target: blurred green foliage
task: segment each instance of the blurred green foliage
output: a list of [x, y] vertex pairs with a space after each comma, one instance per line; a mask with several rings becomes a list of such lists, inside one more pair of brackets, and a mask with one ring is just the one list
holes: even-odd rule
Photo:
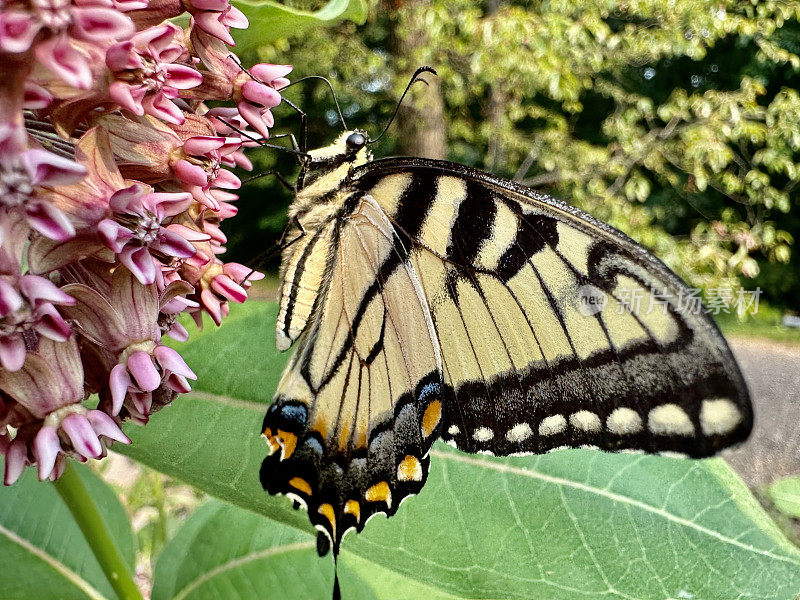
[[[763, 288], [762, 300], [783, 308], [800, 309], [800, 260], [793, 248], [800, 231], [797, 185], [800, 173], [800, 3], [795, 0], [624, 0], [545, 0], [526, 2], [458, 0], [394, 0], [372, 5], [367, 24], [318, 28], [258, 49], [258, 55], [247, 58], [295, 64], [294, 78], [317, 73], [331, 78], [350, 127], [364, 127], [375, 136], [394, 109], [397, 97], [416, 65], [432, 64], [440, 74], [440, 91], [420, 85], [411, 98], [440, 92], [445, 106], [448, 158], [527, 183], [588, 210], [651, 248], [692, 285], [706, 288], [725, 285]], [[243, 192], [240, 209], [248, 218], [233, 220], [229, 248], [237, 259], [250, 262], [278, 236], [290, 196], [272, 177], [251, 182]], [[339, 131], [329, 89], [317, 81], [287, 89], [286, 96], [310, 114], [309, 145], [326, 145]], [[290, 157], [273, 151], [258, 151], [256, 172], [277, 168], [288, 176], [295, 169]], [[378, 157], [396, 153], [404, 146], [394, 125], [375, 150]], [[426, 42], [398, 53], [396, 40], [421, 25], [426, 30]], [[277, 110], [276, 133], [299, 130], [299, 120], [285, 105]], [[319, 8], [320, 2], [293, 2], [303, 9]]]

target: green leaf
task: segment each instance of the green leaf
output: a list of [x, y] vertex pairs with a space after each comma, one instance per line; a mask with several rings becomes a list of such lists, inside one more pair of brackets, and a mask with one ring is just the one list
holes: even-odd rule
[[768, 496], [779, 511], [793, 518], [800, 519], [800, 476], [793, 476], [784, 478], [776, 481], [769, 486], [766, 491]]
[[[4, 600], [72, 600], [116, 598], [95, 557], [64, 502], [51, 484], [39, 482], [34, 469], [26, 469], [19, 481], [13, 486], [0, 488], [0, 597]], [[101, 479], [85, 466], [75, 465], [80, 478], [96, 502], [127, 564], [134, 569], [134, 541], [128, 518], [114, 493]]]
[[[800, 552], [784, 538], [733, 471], [721, 460], [702, 461], [578, 450], [562, 451], [539, 457], [488, 458], [464, 454], [442, 446], [435, 446], [428, 483], [419, 496], [404, 504], [393, 519], [376, 518], [361, 534], [346, 537], [340, 561], [343, 597], [410, 598], [433, 596], [453, 598], [654, 599], [672, 598], [794, 600], [800, 591]], [[182, 347], [182, 352], [199, 376], [196, 391], [153, 417], [147, 428], [127, 428], [134, 445], [119, 450], [149, 465], [195, 485], [220, 498], [270, 518], [263, 523], [264, 542], [245, 549], [225, 538], [236, 538], [233, 516], [212, 536], [215, 544], [200, 544], [191, 556], [202, 555], [209, 546], [219, 552], [194, 573], [189, 566], [162, 567], [171, 574], [161, 598], [170, 597], [213, 568], [215, 577], [194, 586], [191, 598], [214, 598], [213, 589], [227, 598], [286, 597], [328, 598], [330, 586], [313, 583], [319, 575], [330, 584], [330, 560], [313, 561], [313, 535], [304, 512], [291, 510], [288, 499], [270, 497], [259, 488], [258, 467], [267, 450], [259, 436], [265, 405], [277, 383], [284, 358], [274, 350], [273, 331], [275, 306], [251, 304], [232, 315], [219, 331], [207, 330]], [[213, 587], [228, 579], [227, 564], [233, 561], [232, 583], [243, 577], [239, 557], [298, 542], [309, 544], [286, 557], [269, 554], [253, 558], [268, 575], [246, 579], [253, 587]]]
[[[259, 515], [226, 503], [212, 500], [195, 512], [165, 548], [157, 561], [152, 600], [194, 600], [224, 598], [231, 600], [279, 597], [310, 598], [329, 598], [332, 589], [333, 565], [331, 559], [321, 560], [317, 555], [313, 538], [291, 527], [265, 519]], [[340, 568], [339, 575], [348, 600], [385, 598], [449, 598], [424, 585], [353, 555]]]
[[342, 20], [350, 20], [358, 24], [363, 24], [367, 16], [367, 7], [366, 0], [331, 0], [318, 11], [312, 12], [292, 8], [270, 1], [253, 1], [237, 0], [232, 3], [246, 14], [250, 23], [247, 29], [232, 31], [236, 44], [237, 53], [242, 53], [289, 36], [298, 36], [310, 27], [330, 25]]

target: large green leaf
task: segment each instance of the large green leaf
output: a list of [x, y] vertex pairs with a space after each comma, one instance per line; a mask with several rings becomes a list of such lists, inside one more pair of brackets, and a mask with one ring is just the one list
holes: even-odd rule
[[[51, 484], [39, 482], [34, 469], [28, 469], [14, 486], [0, 488], [0, 599], [5, 600], [73, 600], [117, 598], [65, 503]], [[77, 465], [76, 470], [95, 501], [126, 562], [134, 570], [134, 541], [127, 516], [112, 490], [85, 466]]]
[[[331, 560], [321, 561], [317, 555], [313, 539], [307, 534], [227, 503], [212, 500], [194, 514], [164, 549], [156, 565], [153, 600], [196, 600], [224, 598], [228, 600], [283, 598], [287, 597], [308, 599], [329, 597], [332, 589], [333, 565]], [[452, 598], [410, 578], [400, 577], [390, 569], [383, 569], [354, 555], [341, 565], [339, 572], [346, 600], [355, 600], [381, 598]]]
[[302, 34], [309, 27], [329, 25], [342, 20], [350, 20], [362, 25], [365, 21], [367, 14], [366, 0], [331, 0], [320, 10], [313, 12], [295, 9], [271, 1], [236, 0], [232, 3], [247, 15], [250, 23], [247, 29], [232, 31], [236, 44], [236, 49], [239, 54], [279, 39]]
[[[722, 460], [694, 461], [661, 457], [607, 454], [588, 450], [562, 451], [539, 457], [494, 458], [470, 456], [439, 445], [434, 449], [430, 479], [420, 495], [406, 503], [392, 519], [375, 518], [361, 535], [346, 538], [341, 559], [344, 595], [359, 593], [378, 598], [414, 598], [418, 597], [592, 599], [610, 598], [661, 599], [672, 598], [794, 600], [800, 591], [800, 552], [785, 539], [738, 478]], [[330, 581], [330, 561], [313, 561], [312, 535], [304, 513], [290, 510], [288, 499], [267, 497], [258, 484], [258, 466], [266, 451], [258, 434], [265, 406], [277, 382], [284, 359], [274, 351], [273, 332], [275, 307], [252, 305], [236, 312], [217, 332], [206, 330], [181, 349], [200, 377], [196, 391], [154, 417], [146, 428], [127, 428], [134, 444], [122, 450], [128, 455], [197, 486], [218, 497], [265, 516], [263, 544], [232, 547], [225, 538], [234, 537], [233, 517], [212, 536], [219, 552], [193, 574], [187, 567], [163, 567], [173, 578], [159, 598], [169, 597], [212, 568], [215, 575], [192, 587], [194, 598], [214, 598], [212, 580], [227, 581], [228, 571], [256, 561], [264, 571], [279, 570], [282, 574], [248, 580], [252, 586], [229, 598], [294, 597], [326, 597], [330, 588], [312, 581]], [[308, 544], [280, 558], [270, 550], [288, 544]], [[210, 545], [203, 543], [193, 554], [202, 555]]]

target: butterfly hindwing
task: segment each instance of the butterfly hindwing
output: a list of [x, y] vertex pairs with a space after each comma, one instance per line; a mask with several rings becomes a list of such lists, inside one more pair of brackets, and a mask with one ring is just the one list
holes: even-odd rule
[[[264, 421], [264, 433], [273, 452], [262, 466], [262, 480], [269, 492], [290, 494], [308, 509], [312, 523], [329, 536], [336, 549], [346, 529], [353, 527], [360, 531], [369, 517], [378, 512], [392, 515], [403, 498], [420, 490], [427, 476], [430, 446], [440, 431], [445, 403], [440, 354], [428, 308], [414, 272], [403, 259], [403, 244], [373, 198], [365, 197], [344, 217], [322, 225], [310, 239], [320, 239], [330, 227], [332, 241], [322, 274], [304, 273], [302, 263], [290, 271], [300, 289], [293, 297], [314, 296], [306, 328]], [[305, 285], [308, 281], [321, 283], [313, 295]], [[293, 250], [306, 256], [309, 242]]]
[[748, 436], [752, 421], [750, 402], [738, 368], [717, 328], [697, 303], [686, 304], [692, 293], [663, 264], [619, 232], [574, 209], [549, 198], [458, 165], [418, 159], [390, 159], [373, 162], [354, 183], [362, 193], [369, 193], [384, 209], [408, 248], [410, 261], [422, 285], [441, 348], [445, 382], [454, 390], [443, 437], [466, 451], [500, 454], [540, 452], [563, 446], [593, 446], [613, 450], [629, 448], [653, 452], [670, 451], [704, 457]]

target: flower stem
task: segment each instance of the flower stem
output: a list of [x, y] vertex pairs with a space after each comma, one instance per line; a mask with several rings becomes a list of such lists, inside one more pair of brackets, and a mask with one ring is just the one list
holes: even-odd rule
[[87, 489], [74, 466], [68, 461], [63, 475], [55, 481], [54, 486], [72, 514], [111, 585], [121, 600], [144, 600], [133, 579], [133, 574], [121, 554], [94, 500]]

